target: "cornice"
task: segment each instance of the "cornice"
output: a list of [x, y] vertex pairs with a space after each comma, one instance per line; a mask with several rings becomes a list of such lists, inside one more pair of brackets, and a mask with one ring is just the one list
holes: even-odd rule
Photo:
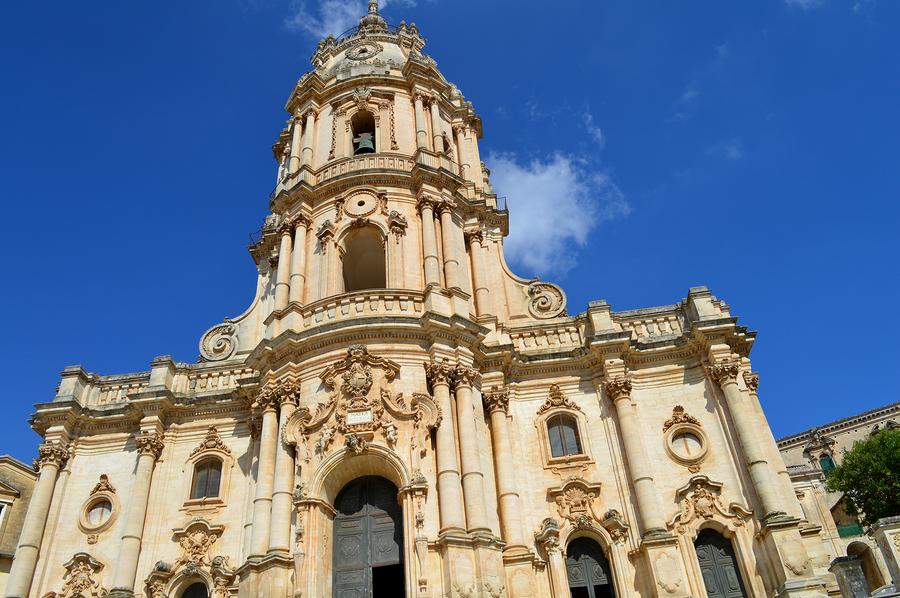
[[890, 404], [837, 420], [777, 440], [777, 444], [780, 449], [790, 448], [796, 445], [800, 446], [806, 442], [813, 431], [826, 434], [849, 430], [855, 427], [866, 425], [875, 420], [888, 417], [894, 414], [900, 417], [900, 401]]

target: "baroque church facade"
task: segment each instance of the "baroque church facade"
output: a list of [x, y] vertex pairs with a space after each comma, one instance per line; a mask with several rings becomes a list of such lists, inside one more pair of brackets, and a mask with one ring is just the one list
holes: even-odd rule
[[756, 395], [759, 381], [748, 357], [755, 337], [703, 286], [673, 305], [617, 312], [602, 300], [571, 316], [560, 286], [512, 274], [502, 255], [509, 217], [478, 154], [483, 127], [471, 104], [440, 72], [415, 24], [388, 27], [373, 1], [357, 27], [344, 37], [323, 39], [286, 103], [290, 121], [273, 146], [279, 169], [267, 219], [249, 249], [258, 269], [255, 299], [245, 313], [210, 328], [200, 340], [200, 361], [193, 365], [158, 356], [144, 373], [101, 375], [66, 367], [53, 401], [38, 404], [30, 425], [44, 438], [35, 465], [38, 472], [5, 596], [74, 597], [478, 598], [822, 596], [831, 584], [819, 527], [806, 520]]

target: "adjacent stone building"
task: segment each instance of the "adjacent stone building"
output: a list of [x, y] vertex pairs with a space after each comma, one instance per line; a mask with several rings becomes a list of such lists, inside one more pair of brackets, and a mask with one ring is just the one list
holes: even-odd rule
[[241, 597], [542, 598], [621, 596], [820, 596], [826, 591], [828, 561], [819, 529], [807, 523], [757, 397], [759, 379], [748, 358], [756, 335], [738, 322], [726, 303], [699, 286], [673, 305], [618, 312], [601, 300], [572, 315], [560, 286], [512, 274], [503, 257], [509, 213], [490, 187], [489, 172], [478, 155], [483, 126], [473, 107], [422, 51], [425, 41], [414, 24], [388, 28], [373, 2], [355, 30], [340, 38], [325, 38], [287, 100], [290, 121], [272, 148], [279, 168], [267, 219], [249, 250], [258, 268], [255, 299], [244, 313], [213, 327], [200, 339], [200, 363], [188, 364], [159, 356], [146, 372], [106, 376], [67, 367], [53, 401], [38, 404], [31, 424], [45, 439], [39, 450], [39, 474], [7, 589], [7, 596]]
[[34, 485], [37, 477], [33, 469], [20, 461], [7, 455], [2, 455], [0, 459], [0, 593], [5, 591], [7, 580]]
[[819, 527], [829, 560], [845, 556], [859, 557], [870, 592], [892, 581], [882, 555], [873, 538], [865, 533], [858, 520], [845, 511], [843, 493], [829, 492], [825, 484], [826, 475], [842, 461], [844, 451], [849, 450], [853, 444], [882, 430], [900, 428], [900, 402], [835, 421], [780, 439], [778, 444], [803, 510], [803, 516], [810, 526]]

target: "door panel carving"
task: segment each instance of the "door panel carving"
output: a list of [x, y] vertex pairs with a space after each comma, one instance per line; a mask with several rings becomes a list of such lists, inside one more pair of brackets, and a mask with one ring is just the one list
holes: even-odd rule
[[[401, 510], [397, 502], [397, 488], [387, 480], [376, 476], [367, 476], [353, 481], [342, 490], [335, 503], [336, 515], [334, 520], [333, 585], [337, 598], [383, 598], [372, 594], [372, 568], [402, 563], [402, 546], [403, 542]], [[403, 588], [396, 588], [392, 596], [403, 596]]]
[[570, 591], [573, 597], [604, 598], [613, 598], [615, 595], [609, 563], [599, 545], [589, 538], [581, 537], [570, 542], [567, 548], [566, 568]]
[[715, 531], [710, 529], [702, 530], [695, 541], [695, 548], [708, 598], [747, 598], [731, 541]]

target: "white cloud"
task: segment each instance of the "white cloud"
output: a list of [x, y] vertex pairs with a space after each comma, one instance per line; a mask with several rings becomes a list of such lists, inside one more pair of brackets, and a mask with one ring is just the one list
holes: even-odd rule
[[736, 161], [742, 159], [744, 155], [742, 140], [733, 137], [732, 139], [724, 140], [716, 144], [709, 148], [708, 153], [729, 160]]
[[588, 133], [596, 143], [598, 149], [602, 149], [604, 147], [606, 139], [604, 133], [600, 127], [594, 124], [594, 120], [592, 114], [586, 111], [583, 115], [583, 123]]
[[574, 265], [580, 248], [586, 245], [594, 228], [601, 222], [628, 215], [631, 210], [623, 194], [607, 174], [588, 172], [586, 166], [570, 157], [557, 153], [544, 160], [520, 161], [513, 153], [489, 154], [487, 163], [491, 170], [491, 180], [496, 193], [509, 197], [510, 213], [510, 233], [505, 242], [506, 254], [512, 263], [528, 271], [524, 274], [563, 275]]
[[785, 0], [785, 2], [788, 7], [803, 10], [809, 10], [820, 7], [824, 4], [824, 0]]
[[[319, 38], [323, 38], [329, 34], [337, 36], [355, 26], [366, 12], [368, 4], [367, 0], [293, 0], [291, 4], [291, 13], [285, 20], [285, 26], [291, 30], [304, 32]], [[379, 5], [382, 10], [390, 4], [395, 4], [403, 6], [412, 6], [416, 4], [415, 0], [379, 0]]]

